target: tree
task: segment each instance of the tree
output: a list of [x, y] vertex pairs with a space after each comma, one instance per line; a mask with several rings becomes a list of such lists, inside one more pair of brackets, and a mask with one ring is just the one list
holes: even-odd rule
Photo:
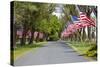
[[15, 1], [14, 3], [15, 11], [14, 9], [15, 15], [16, 20], [15, 18], [16, 25], [21, 25], [23, 29], [22, 33], [23, 31], [23, 33], [21, 41], [21, 45], [24, 45], [25, 43], [26, 34], [29, 28], [30, 30], [31, 26], [30, 26], [33, 22], [33, 17], [34, 19], [33, 13], [37, 11], [38, 10], [34, 4], [30, 2], [31, 3], [23, 2], [19, 2]]
[[[52, 37], [53, 35], [53, 39], [54, 38], [58, 39], [60, 35], [59, 34], [60, 32], [61, 34], [62, 24], [58, 18], [54, 15], [53, 14], [50, 18], [50, 22], [51, 32], [49, 36]], [[56, 36], [54, 36], [54, 35], [55, 35]]]
[[[78, 10], [77, 10], [75, 5], [64, 5], [64, 14], [65, 14], [64, 19], [65, 20], [65, 26], [68, 26], [69, 25], [69, 21], [70, 23], [74, 23], [72, 22], [71, 16], [79, 16], [79, 14], [78, 14]], [[82, 38], [80, 37], [81, 36], [81, 33], [79, 33], [80, 31], [77, 31], [78, 32], [72, 35], [69, 36], [69, 39], [74, 40], [74, 38], [73, 38], [75, 36], [76, 40], [77, 40], [78, 38], [80, 38], [79, 40]], [[80, 35], [80, 36], [79, 36]]]
[[[28, 31], [29, 30], [30, 30], [32, 35], [31, 36], [29, 42], [30, 40], [29, 44], [33, 43], [34, 38], [33, 40], [34, 36], [33, 38], [34, 34], [33, 36], [34, 32], [35, 31], [40, 31], [42, 30], [40, 30], [41, 26], [40, 27], [38, 26], [42, 24], [41, 23], [41, 21], [45, 23], [44, 24], [46, 23], [42, 20], [44, 19], [48, 20], [46, 21], [49, 22], [49, 17], [52, 13], [54, 9], [54, 6], [56, 5], [52, 4], [40, 3], [36, 4], [38, 3], [27, 2], [29, 3], [25, 2], [19, 2], [15, 1], [14, 3], [14, 7], [15, 11], [14, 9], [15, 17], [16, 18], [15, 21], [16, 23], [14, 24], [21, 26], [21, 28], [24, 30], [22, 31], [23, 33], [21, 41], [21, 45], [24, 45], [26, 40], [26, 35]], [[42, 29], [43, 33], [44, 31]]]

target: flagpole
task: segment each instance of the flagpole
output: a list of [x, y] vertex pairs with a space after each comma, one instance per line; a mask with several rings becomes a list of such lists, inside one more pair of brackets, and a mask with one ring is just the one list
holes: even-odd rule
[[[80, 12], [81, 12], [78, 6], [79, 5], [75, 5], [76, 8], [79, 14], [80, 17]], [[83, 40], [82, 38], [83, 34], [81, 37], [81, 33], [79, 36], [80, 36], [81, 40], [82, 42]], [[83, 33], [83, 28], [82, 31]], [[79, 30], [78, 33], [79, 34]]]

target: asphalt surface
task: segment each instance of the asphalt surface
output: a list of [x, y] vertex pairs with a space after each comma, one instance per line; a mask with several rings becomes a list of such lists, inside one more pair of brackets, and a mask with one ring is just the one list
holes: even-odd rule
[[67, 63], [82, 62], [86, 62], [89, 60], [86, 59], [82, 56], [81, 56], [77, 53], [71, 48], [66, 44], [64, 43], [66, 42], [61, 41], [63, 42], [59, 41], [51, 41], [53, 42], [48, 42], [44, 47], [40, 48], [38, 48], [34, 53], [34, 50], [31, 51], [27, 53], [23, 56], [17, 59], [14, 63], [15, 66], [20, 66], [35, 65], [39, 65], [48, 64], [52, 64]]

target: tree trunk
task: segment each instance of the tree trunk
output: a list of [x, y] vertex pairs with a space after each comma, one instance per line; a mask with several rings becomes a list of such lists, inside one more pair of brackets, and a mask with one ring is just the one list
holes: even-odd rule
[[36, 38], [36, 42], [40, 41], [39, 40], [39, 31]]
[[29, 44], [32, 44], [34, 39], [34, 31], [31, 31], [31, 36]]
[[47, 34], [43, 33], [43, 40], [46, 41], [46, 35]]
[[82, 29], [80, 29], [80, 31], [79, 29], [77, 33], [78, 37], [78, 41], [82, 41], [82, 33], [81, 35]]
[[24, 29], [22, 36], [21, 42], [21, 46], [25, 45], [26, 37], [26, 31]]
[[21, 40], [21, 46], [25, 45], [26, 40], [26, 36], [27, 30], [26, 25], [25, 23], [24, 27]]
[[87, 28], [88, 34], [88, 40], [92, 41], [91, 40], [91, 36], [92, 38], [91, 33], [91, 27], [89, 27]]
[[85, 27], [84, 29], [83, 27], [83, 33], [82, 38], [84, 42], [86, 38], [86, 36]]

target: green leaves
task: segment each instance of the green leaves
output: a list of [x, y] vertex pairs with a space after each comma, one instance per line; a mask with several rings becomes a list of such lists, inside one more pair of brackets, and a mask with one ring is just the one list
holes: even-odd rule
[[71, 21], [71, 15], [76, 15], [77, 16], [78, 15], [78, 11], [76, 9], [75, 5], [64, 5], [64, 13], [67, 21]]
[[62, 22], [61, 24], [60, 20], [55, 16], [52, 16], [51, 21], [53, 28], [51, 28], [58, 32], [60, 30]]
[[40, 19], [42, 20], [38, 22], [37, 25], [37, 30], [46, 34], [48, 34], [48, 38], [49, 36], [51, 40], [57, 40], [59, 38], [59, 34], [61, 29], [62, 24], [59, 20], [55, 15], [50, 15], [49, 22], [48, 19], [44, 18], [46, 19]]
[[15, 1], [14, 4], [14, 12], [15, 16], [14, 14], [15, 18], [15, 22], [17, 23], [14, 23], [18, 25], [16, 26], [20, 26], [18, 27], [22, 26], [21, 29], [23, 26], [24, 31], [25, 29], [27, 33], [28, 30], [32, 30], [30, 31], [32, 32], [36, 31], [44, 33], [44, 34], [48, 39], [49, 35], [52, 35], [54, 38], [56, 36], [57, 39], [58, 35], [60, 32], [62, 25], [62, 24], [58, 18], [56, 17], [58, 16], [52, 15], [52, 14], [55, 9], [55, 6], [57, 5], [53, 4], [39, 3], [25, 2], [21, 2]]

